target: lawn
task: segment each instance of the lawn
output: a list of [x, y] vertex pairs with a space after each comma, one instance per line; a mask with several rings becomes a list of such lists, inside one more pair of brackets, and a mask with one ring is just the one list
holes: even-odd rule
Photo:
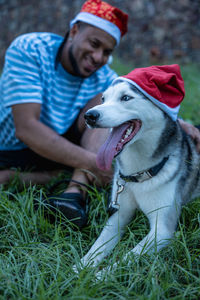
[[[86, 253], [101, 231], [108, 217], [106, 212], [107, 194], [105, 190], [100, 192], [95, 189], [90, 193], [91, 200], [88, 226], [81, 231], [77, 230], [68, 221], [62, 222], [58, 219], [56, 223], [52, 224], [44, 217], [42, 207], [35, 211], [32, 203], [40, 201], [54, 181], [46, 186], [21, 186], [17, 177], [9, 184], [0, 187], [0, 222], [1, 226], [0, 269], [0, 299], [53, 299], [68, 299], [72, 300], [85, 299], [150, 299], [154, 300], [161, 299], [200, 299], [200, 198], [196, 200], [183, 209], [175, 236], [168, 246], [159, 253], [150, 255], [145, 255], [139, 258], [131, 257], [129, 266], [121, 260], [123, 255], [145, 236], [149, 228], [147, 220], [141, 212], [137, 212], [134, 220], [130, 223], [122, 240], [101, 265], [105, 266], [112, 265], [118, 260], [118, 268], [112, 273], [107, 275], [106, 280], [95, 280], [96, 268], [84, 268], [77, 277], [72, 270], [72, 266]], [[200, 123], [200, 68], [193, 65], [181, 66], [186, 90], [186, 96], [181, 108], [180, 115], [195, 124]], [[120, 75], [129, 72], [132, 68], [119, 62], [113, 66]], [[65, 178], [66, 174], [61, 174], [59, 179]]]

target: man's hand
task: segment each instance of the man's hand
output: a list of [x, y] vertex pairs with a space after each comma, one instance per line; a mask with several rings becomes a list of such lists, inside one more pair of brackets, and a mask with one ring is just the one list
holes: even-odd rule
[[195, 127], [193, 125], [186, 122], [180, 119], [178, 120], [182, 128], [187, 134], [191, 136], [191, 137], [194, 141], [196, 145], [197, 150], [200, 154], [200, 131]]
[[94, 183], [98, 186], [104, 187], [104, 186], [108, 185], [112, 182], [113, 176], [113, 170], [111, 169], [108, 171], [103, 171], [99, 169], [96, 165], [96, 161], [95, 159], [92, 169], [88, 170], [85, 170], [86, 175], [90, 183]]

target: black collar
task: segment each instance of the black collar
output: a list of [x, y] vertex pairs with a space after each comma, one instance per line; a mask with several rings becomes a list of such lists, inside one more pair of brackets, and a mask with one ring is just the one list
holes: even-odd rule
[[165, 157], [160, 163], [153, 167], [147, 170], [135, 173], [136, 174], [126, 176], [124, 175], [120, 172], [119, 173], [120, 178], [124, 180], [126, 182], [142, 182], [151, 178], [157, 175], [158, 173], [162, 168], [165, 164], [169, 157]]

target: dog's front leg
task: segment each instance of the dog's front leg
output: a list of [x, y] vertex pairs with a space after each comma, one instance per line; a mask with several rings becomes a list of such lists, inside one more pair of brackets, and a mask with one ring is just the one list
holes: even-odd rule
[[84, 267], [88, 264], [97, 265], [104, 257], [108, 255], [115, 246], [120, 239], [124, 232], [125, 227], [131, 220], [133, 216], [136, 207], [134, 202], [128, 194], [125, 192], [120, 196], [119, 203], [120, 203], [119, 210], [108, 219], [107, 223], [99, 237], [86, 255], [82, 258], [81, 262]]
[[104, 228], [99, 237], [93, 245], [87, 254], [81, 259], [81, 263], [85, 266], [88, 264], [97, 265], [105, 256], [109, 254], [109, 253], [114, 247], [117, 243], [122, 233], [121, 232], [119, 222], [119, 213], [117, 212], [109, 218], [107, 223]]
[[167, 245], [172, 237], [176, 227], [177, 221], [178, 216], [177, 215], [176, 208], [172, 209], [172, 207], [164, 207], [166, 208], [161, 208], [155, 212], [153, 212], [149, 218], [150, 226], [150, 232], [143, 238], [141, 242], [140, 242], [126, 255], [125, 260], [131, 253], [140, 255], [140, 254], [156, 252], [160, 250]]

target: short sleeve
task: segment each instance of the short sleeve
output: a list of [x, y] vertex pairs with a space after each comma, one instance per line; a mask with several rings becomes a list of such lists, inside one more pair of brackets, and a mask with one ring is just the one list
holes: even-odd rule
[[27, 103], [42, 103], [42, 88], [41, 81], [40, 68], [35, 55], [17, 46], [12, 47], [8, 48], [5, 59], [5, 64], [4, 69], [1, 80], [2, 80], [2, 86], [4, 106], [8, 107], [16, 104]]

